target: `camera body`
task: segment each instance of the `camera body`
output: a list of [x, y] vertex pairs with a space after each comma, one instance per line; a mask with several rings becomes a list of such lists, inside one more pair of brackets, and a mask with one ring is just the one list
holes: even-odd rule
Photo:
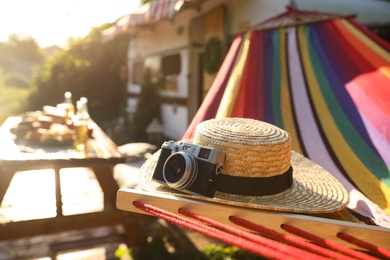
[[201, 146], [193, 144], [181, 142], [177, 143], [173, 141], [167, 141], [169, 142], [164, 142], [161, 148], [161, 153], [152, 178], [157, 181], [170, 187], [189, 194], [203, 195], [209, 197], [213, 197], [216, 190], [216, 181], [217, 177], [221, 172], [226, 159], [226, 155], [213, 148]]

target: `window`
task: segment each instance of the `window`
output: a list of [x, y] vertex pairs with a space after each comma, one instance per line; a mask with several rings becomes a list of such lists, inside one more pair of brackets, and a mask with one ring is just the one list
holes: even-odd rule
[[176, 75], [180, 74], [181, 62], [180, 55], [179, 53], [171, 55], [167, 56], [166, 56], [162, 58], [161, 69], [163, 74], [166, 75]]

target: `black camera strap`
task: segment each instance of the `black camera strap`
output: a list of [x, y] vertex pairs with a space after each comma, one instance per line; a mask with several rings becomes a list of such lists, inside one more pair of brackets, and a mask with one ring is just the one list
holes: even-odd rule
[[293, 170], [291, 166], [285, 173], [280, 175], [269, 177], [247, 177], [235, 176], [223, 174], [217, 176], [216, 186], [217, 184], [216, 190], [221, 192], [239, 195], [252, 196], [258, 196], [271, 195], [279, 193], [284, 191], [291, 187], [293, 183]]

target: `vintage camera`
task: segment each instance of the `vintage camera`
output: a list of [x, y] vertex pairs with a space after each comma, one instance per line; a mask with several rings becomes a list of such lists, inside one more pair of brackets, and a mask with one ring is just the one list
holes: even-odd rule
[[217, 176], [221, 173], [226, 158], [225, 154], [213, 148], [200, 146], [182, 142], [176, 144], [173, 140], [168, 142], [164, 142], [161, 148], [161, 153], [153, 175], [153, 179], [170, 187], [183, 192], [191, 194], [199, 194], [209, 197], [213, 197], [215, 193], [216, 181]]

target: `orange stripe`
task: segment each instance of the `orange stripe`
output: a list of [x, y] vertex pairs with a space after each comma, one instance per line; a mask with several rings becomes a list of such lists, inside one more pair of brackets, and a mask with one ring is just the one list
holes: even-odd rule
[[375, 43], [362, 34], [359, 34], [356, 29], [349, 24], [348, 22], [340, 20], [331, 21], [340, 32], [343, 36], [360, 54], [366, 60], [375, 67], [389, 66], [390, 59], [390, 55]]

